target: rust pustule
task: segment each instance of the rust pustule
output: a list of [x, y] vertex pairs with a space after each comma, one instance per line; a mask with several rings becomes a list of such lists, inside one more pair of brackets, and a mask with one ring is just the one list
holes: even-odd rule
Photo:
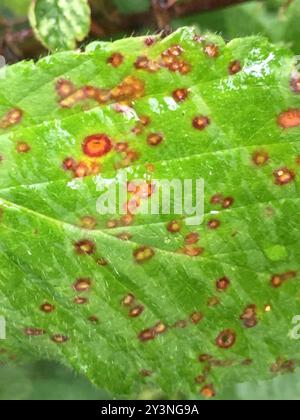
[[275, 178], [275, 184], [280, 186], [289, 184], [295, 180], [296, 174], [291, 170], [287, 168], [281, 168], [277, 170], [273, 172], [273, 174]]
[[135, 250], [133, 254], [134, 256], [135, 261], [138, 263], [143, 263], [148, 261], [152, 259], [154, 255], [154, 250], [151, 248], [146, 246], [142, 246]]
[[198, 116], [194, 118], [192, 123], [194, 128], [201, 131], [205, 129], [210, 123], [210, 119], [206, 116]]
[[82, 149], [85, 154], [90, 157], [100, 157], [104, 156], [109, 153], [112, 149], [113, 148], [112, 141], [107, 135], [103, 134], [95, 134], [85, 138], [84, 143], [83, 141]]
[[83, 278], [82, 279], [78, 279], [73, 285], [73, 289], [78, 292], [85, 292], [90, 290], [92, 283], [91, 279]]
[[182, 88], [174, 90], [172, 95], [176, 102], [182, 102], [186, 100], [189, 94], [189, 90], [185, 88]]
[[216, 285], [217, 290], [220, 291], [225, 291], [229, 288], [230, 284], [230, 280], [226, 277], [224, 277], [217, 280]]
[[262, 166], [269, 162], [269, 155], [267, 152], [263, 151], [257, 151], [253, 153], [252, 158], [253, 163], [257, 166]]
[[234, 75], [238, 73], [242, 70], [241, 62], [238, 60], [233, 60], [229, 65], [228, 70], [230, 75]]
[[49, 313], [53, 312], [55, 310], [55, 306], [47, 302], [46, 302], [40, 306], [40, 309], [42, 312]]
[[284, 129], [296, 128], [296, 127], [300, 126], [300, 109], [290, 109], [288, 110], [283, 112], [278, 116], [277, 121], [280, 127]]
[[228, 329], [221, 332], [216, 339], [216, 345], [221, 348], [224, 349], [228, 349], [232, 347], [235, 343], [236, 341], [236, 333], [232, 330]]
[[113, 53], [108, 59], [107, 62], [111, 65], [116, 68], [120, 66], [124, 61], [124, 57], [121, 53], [115, 52], [117, 53]]
[[56, 334], [51, 337], [51, 340], [57, 344], [62, 344], [66, 343], [69, 339], [67, 336], [60, 334]]
[[96, 248], [95, 243], [89, 240], [84, 239], [75, 243], [74, 246], [76, 253], [80, 255], [92, 255], [95, 251]]

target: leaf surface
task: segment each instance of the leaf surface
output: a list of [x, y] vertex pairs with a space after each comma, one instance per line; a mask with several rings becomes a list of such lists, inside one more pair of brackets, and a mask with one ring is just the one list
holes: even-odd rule
[[[227, 44], [218, 36], [199, 37], [193, 28], [182, 28], [166, 38], [132, 38], [110, 43], [93, 43], [83, 52], [62, 52], [36, 62], [24, 62], [8, 68], [5, 79], [0, 80], [0, 195], [1, 199], [0, 250], [0, 292], [3, 314], [7, 320], [8, 339], [2, 345], [9, 354], [25, 354], [30, 358], [48, 358], [61, 361], [83, 373], [93, 382], [119, 395], [133, 396], [145, 389], [160, 389], [169, 395], [211, 396], [227, 383], [261, 379], [292, 371], [299, 363], [298, 342], [291, 339], [292, 318], [300, 313], [299, 290], [299, 213], [300, 99], [292, 54], [286, 49], [273, 46], [262, 37], [236, 39]], [[201, 226], [188, 226], [186, 217], [175, 213], [154, 215], [100, 215], [97, 211], [97, 180], [106, 179], [118, 182], [121, 170], [125, 170], [130, 181], [141, 179], [150, 184], [156, 180], [205, 179], [205, 217]], [[94, 135], [106, 136], [105, 153], [95, 158], [86, 140]], [[135, 198], [136, 192], [128, 195], [128, 201]]]

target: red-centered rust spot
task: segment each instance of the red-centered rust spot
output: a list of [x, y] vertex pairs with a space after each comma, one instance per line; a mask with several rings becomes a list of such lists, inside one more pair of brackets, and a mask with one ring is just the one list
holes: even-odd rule
[[146, 246], [142, 246], [135, 250], [133, 254], [134, 256], [135, 261], [138, 263], [143, 263], [152, 259], [154, 255], [154, 252], [152, 248]]
[[112, 142], [110, 138], [106, 135], [104, 134], [96, 134], [86, 137], [85, 139], [82, 146], [83, 151], [87, 156], [92, 157], [101, 157], [109, 153], [112, 149]]
[[256, 326], [258, 322], [257, 319], [257, 309], [256, 305], [250, 305], [246, 307], [246, 308], [240, 317], [240, 318], [243, 322], [244, 326], [247, 328], [252, 328]]
[[125, 214], [127, 215], [122, 216], [121, 220], [121, 224], [124, 226], [128, 226], [132, 225], [132, 224], [134, 220], [134, 215], [130, 214]]
[[209, 399], [210, 399], [216, 396], [216, 393], [212, 384], [204, 386], [201, 390], [201, 394], [204, 398]]
[[121, 240], [124, 241], [130, 241], [132, 239], [132, 235], [128, 232], [123, 232], [119, 234], [116, 237]]
[[51, 337], [51, 340], [57, 344], [62, 344], [66, 343], [69, 339], [67, 336], [60, 334], [56, 334]]
[[188, 89], [184, 88], [174, 90], [172, 95], [176, 102], [182, 102], [186, 100], [189, 94], [189, 93]]
[[144, 42], [147, 47], [151, 47], [156, 41], [156, 39], [154, 37], [148, 36], [145, 40]]
[[171, 233], [176, 233], [180, 232], [182, 226], [180, 222], [176, 221], [174, 221], [170, 222], [167, 226], [167, 230]]
[[71, 158], [73, 157], [69, 157], [65, 159], [64, 160], [62, 165], [63, 169], [68, 170], [74, 170], [76, 167], [76, 163], [75, 159]]
[[228, 69], [230, 75], [234, 75], [240, 72], [242, 68], [241, 63], [239, 60], [235, 60], [230, 63]]
[[55, 310], [55, 306], [47, 302], [46, 302], [40, 306], [40, 309], [42, 312], [49, 313], [53, 312]]
[[138, 317], [143, 313], [145, 308], [144, 307], [143, 305], [138, 305], [136, 306], [130, 310], [129, 315], [130, 317], [134, 318]]
[[229, 288], [230, 284], [230, 280], [226, 277], [224, 277], [216, 281], [216, 287], [218, 291], [225, 291]]
[[27, 143], [23, 142], [18, 142], [16, 148], [17, 152], [20, 153], [28, 153], [31, 149], [31, 148]]
[[158, 322], [154, 327], [153, 329], [155, 334], [157, 334], [157, 335], [165, 333], [167, 330], [167, 326], [162, 322]]
[[219, 53], [219, 48], [216, 44], [210, 43], [211, 44], [207, 44], [204, 48], [204, 51], [207, 56], [211, 58], [215, 58], [218, 57]]
[[253, 153], [252, 158], [253, 163], [257, 166], [262, 166], [266, 164], [269, 160], [269, 155], [267, 152], [263, 151], [257, 151]]
[[90, 279], [84, 278], [80, 279], [78, 279], [73, 285], [74, 290], [75, 290], [78, 292], [86, 292], [90, 290], [91, 286], [92, 283]]
[[107, 266], [108, 264], [108, 262], [105, 258], [101, 257], [97, 259], [97, 264], [100, 266]]
[[24, 329], [24, 331], [25, 335], [35, 337], [44, 335], [46, 333], [45, 330], [38, 328], [28, 328]]
[[147, 341], [153, 340], [155, 337], [155, 331], [152, 329], [146, 329], [139, 333], [138, 337], [140, 341], [144, 342]]
[[197, 324], [201, 322], [203, 318], [203, 314], [199, 312], [195, 311], [195, 312], [191, 314], [190, 318], [192, 323]]
[[292, 91], [294, 91], [296, 93], [300, 93], [300, 76], [298, 72], [297, 74], [293, 75], [290, 83]]
[[196, 129], [201, 131], [205, 129], [210, 123], [210, 119], [208, 117], [204, 116], [198, 116], [193, 119], [193, 127]]
[[164, 137], [163, 138], [162, 134], [156, 133], [150, 133], [147, 138], [147, 141], [148, 145], [152, 146], [156, 146], [160, 145], [163, 141]]
[[97, 222], [95, 218], [91, 216], [85, 216], [81, 218], [80, 223], [81, 227], [88, 230], [92, 230], [96, 228], [97, 224]]
[[234, 198], [232, 197], [225, 197], [222, 203], [222, 207], [225, 209], [227, 209], [231, 207], [234, 203]]
[[289, 110], [282, 112], [279, 116], [277, 120], [278, 124], [283, 128], [285, 129], [294, 128], [300, 126], [300, 109], [289, 109]]
[[78, 305], [83, 305], [88, 303], [88, 299], [84, 297], [80, 297], [78, 296], [74, 298], [73, 302]]
[[65, 79], [61, 79], [57, 81], [56, 86], [56, 90], [61, 99], [63, 99], [69, 96], [75, 92], [76, 90], [75, 85], [74, 87], [73, 83], [68, 80]]
[[219, 228], [221, 223], [220, 221], [216, 219], [213, 219], [209, 221], [207, 226], [208, 226], [209, 229], [214, 230], [218, 229]]
[[185, 236], [185, 243], [188, 245], [193, 245], [197, 243], [200, 239], [200, 235], [196, 232], [191, 232]]
[[273, 174], [275, 178], [275, 184], [280, 186], [282, 185], [286, 185], [294, 181], [296, 176], [294, 172], [291, 170], [287, 168], [281, 168], [277, 170], [273, 172]]
[[23, 116], [23, 111], [17, 108], [14, 108], [6, 113], [0, 120], [0, 128], [2, 128], [4, 129], [17, 124], [20, 122]]
[[112, 65], [112, 66], [116, 68], [120, 66], [124, 61], [124, 57], [121, 53], [115, 52], [117, 53], [113, 53], [108, 59], [107, 62]]
[[222, 204], [223, 200], [223, 195], [221, 194], [216, 194], [211, 197], [210, 203], [214, 205], [221, 204]]
[[180, 250], [180, 252], [190, 257], [197, 257], [204, 253], [204, 248], [200, 247], [196, 247], [188, 245]]
[[74, 248], [75, 246], [75, 251], [80, 255], [92, 255], [95, 251], [95, 247], [96, 249], [94, 242], [85, 239], [75, 243]]
[[228, 349], [232, 347], [235, 344], [236, 340], [236, 333], [233, 331], [229, 329], [228, 329], [221, 332], [216, 339], [216, 345], [221, 348], [224, 349]]
[[135, 300], [135, 296], [131, 293], [130, 293], [125, 296], [124, 297], [122, 300], [122, 304], [125, 306], [132, 306], [134, 304]]

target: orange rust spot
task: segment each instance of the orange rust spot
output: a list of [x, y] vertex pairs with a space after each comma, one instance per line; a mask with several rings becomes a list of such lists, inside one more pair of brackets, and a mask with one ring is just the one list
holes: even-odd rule
[[226, 277], [224, 277], [220, 279], [216, 282], [216, 287], [218, 291], [224, 291], [228, 289], [230, 285], [230, 280]]
[[86, 292], [90, 290], [91, 286], [92, 283], [90, 279], [84, 278], [80, 279], [78, 279], [73, 285], [74, 290], [75, 290], [78, 292]]
[[11, 126], [18, 124], [21, 120], [23, 116], [23, 111], [17, 108], [14, 108], [6, 113], [0, 120], [0, 128], [5, 129]]
[[297, 74], [291, 78], [291, 83], [290, 81], [291, 89], [296, 93], [300, 93], [300, 75], [298, 74]]
[[111, 90], [110, 95], [113, 100], [118, 101], [127, 101], [133, 99], [137, 99], [143, 96], [144, 92], [145, 86], [143, 81], [132, 76], [129, 76], [123, 80], [120, 84], [113, 89]]
[[111, 220], [107, 222], [107, 228], [112, 229], [117, 227], [119, 223], [117, 220]]
[[79, 305], [83, 305], [88, 303], [88, 299], [83, 297], [75, 297], [73, 301], [74, 303]]
[[297, 277], [297, 272], [293, 271], [291, 271], [281, 274], [276, 274], [272, 276], [271, 280], [271, 284], [274, 288], [278, 288], [282, 286], [284, 282], [288, 281]]
[[161, 54], [164, 56], [173, 56], [177, 57], [181, 55], [184, 51], [184, 49], [179, 45], [174, 45], [170, 47], [169, 48]]
[[189, 93], [188, 89], [184, 88], [180, 88], [175, 90], [172, 95], [176, 102], [182, 102], [186, 100], [189, 94]]
[[269, 160], [269, 156], [267, 152], [261, 151], [256, 151], [252, 156], [252, 160], [254, 164], [258, 166], [262, 166], [266, 164]]
[[56, 84], [56, 88], [57, 92], [61, 99], [63, 99], [69, 96], [75, 92], [76, 90], [75, 85], [74, 87], [73, 83], [68, 80], [64, 79], [59, 79]]
[[256, 326], [258, 322], [257, 319], [257, 309], [256, 305], [251, 305], [247, 306], [240, 318], [243, 322], [243, 323], [246, 328], [252, 328]]
[[232, 347], [235, 344], [236, 340], [236, 333], [228, 328], [220, 333], [216, 339], [216, 345], [221, 348], [224, 349], [228, 349]]
[[194, 312], [190, 317], [190, 318], [192, 322], [192, 323], [197, 324], [202, 321], [203, 318], [203, 314], [199, 312]]
[[134, 254], [134, 258], [137, 263], [143, 263], [152, 259], [154, 255], [154, 252], [152, 248], [146, 246], [142, 246], [134, 251], [133, 256]]
[[121, 240], [124, 241], [130, 241], [132, 239], [132, 235], [128, 232], [125, 232], [118, 234], [116, 237]]
[[193, 127], [196, 129], [201, 131], [205, 129], [210, 123], [210, 119], [208, 117], [204, 116], [198, 116], [193, 119]]
[[101, 157], [109, 153], [112, 149], [112, 142], [110, 138], [106, 135], [104, 134], [96, 134], [86, 137], [85, 139], [82, 146], [83, 151], [87, 156], [92, 157]]
[[88, 230], [93, 230], [97, 226], [97, 222], [95, 218], [91, 216], [85, 216], [81, 218], [80, 223], [81, 227]]
[[162, 322], [158, 322], [154, 327], [153, 329], [155, 334], [162, 334], [166, 332], [167, 330], [167, 326]]
[[76, 162], [73, 158], [70, 157], [66, 158], [63, 162], [63, 169], [68, 170], [74, 170], [76, 167]]
[[17, 145], [16, 149], [18, 153], [28, 153], [31, 149], [31, 148], [27, 143], [23, 142], [19, 142]]
[[129, 315], [130, 317], [135, 318], [139, 316], [143, 313], [145, 308], [143, 307], [145, 306], [139, 305], [135, 307], [130, 310]]
[[92, 241], [84, 239], [75, 243], [74, 248], [75, 246], [75, 251], [80, 255], [85, 255], [83, 254], [89, 255], [93, 254], [95, 251], [95, 245]]
[[208, 44], [204, 47], [204, 51], [207, 56], [211, 58], [215, 58], [219, 56], [219, 48], [216, 44], [211, 43], [209, 44]]
[[125, 152], [128, 148], [129, 146], [127, 142], [120, 142], [115, 145], [115, 151], [119, 153], [121, 153]]
[[107, 266], [108, 264], [107, 260], [102, 257], [97, 259], [97, 264], [100, 266]]
[[87, 176], [90, 174], [90, 170], [87, 164], [83, 162], [79, 162], [76, 166], [73, 171], [76, 178], [82, 178]]
[[122, 216], [121, 220], [121, 224], [125, 226], [128, 226], [132, 224], [134, 220], [134, 215], [130, 214], [125, 214], [127, 215]]
[[51, 337], [51, 340], [57, 344], [61, 344], [66, 343], [69, 339], [69, 338], [61, 334], [56, 334]]
[[240, 61], [238, 60], [234, 60], [236, 61], [232, 61], [229, 66], [228, 69], [230, 75], [234, 75], [241, 71], [242, 67]]
[[162, 135], [158, 133], [150, 133], [147, 138], [147, 143], [151, 146], [157, 146], [161, 144], [163, 140], [164, 139]]
[[152, 329], [145, 329], [147, 330], [143, 330], [138, 336], [139, 340], [143, 342], [153, 340], [155, 337], [155, 331]]
[[181, 230], [181, 226], [182, 227], [180, 222], [176, 221], [174, 221], [170, 222], [167, 226], [167, 230], [172, 233], [177, 233]]
[[213, 385], [207, 385], [202, 388], [201, 393], [202, 396], [207, 399], [210, 399], [216, 396], [216, 393], [214, 389]]
[[185, 243], [188, 245], [192, 245], [197, 243], [200, 239], [200, 235], [196, 232], [192, 232], [188, 234], [185, 237]]
[[25, 335], [35, 337], [44, 335], [46, 332], [45, 330], [37, 328], [26, 328], [24, 331]]
[[112, 65], [112, 66], [116, 68], [120, 66], [124, 61], [124, 56], [120, 53], [114, 53], [108, 58], [107, 62]]
[[122, 304], [125, 306], [130, 306], [134, 304], [135, 300], [135, 296], [132, 294], [130, 293], [126, 295], [122, 300]]
[[200, 247], [196, 247], [190, 246], [188, 245], [180, 250], [180, 252], [190, 257], [195, 257], [199, 256], [204, 253], [204, 248]]
[[289, 110], [282, 112], [279, 116], [277, 120], [278, 124], [283, 128], [285, 129], [294, 128], [300, 126], [300, 109], [289, 109]]
[[273, 172], [273, 174], [275, 178], [275, 184], [280, 186], [281, 185], [285, 185], [290, 183], [294, 181], [296, 176], [294, 172], [291, 170], [287, 168], [281, 168], [277, 170]]
[[43, 304], [40, 307], [40, 309], [42, 312], [49, 313], [53, 312], [55, 310], [55, 306], [47, 302]]
[[151, 60], [146, 56], [142, 56], [138, 57], [135, 63], [135, 68], [139, 70], [143, 70], [153, 73], [157, 72], [160, 68], [160, 64], [157, 62], [153, 60]]
[[208, 223], [208, 228], [212, 230], [218, 229], [220, 226], [221, 222], [219, 220], [215, 219], [211, 220]]
[[216, 297], [211, 297], [210, 299], [209, 297], [208, 303], [207, 303], [209, 307], [213, 307], [218, 305], [220, 304], [220, 300]]
[[234, 202], [234, 198], [230, 197], [225, 197], [227, 198], [224, 198], [222, 205], [223, 208], [226, 209], [230, 208], [233, 204]]

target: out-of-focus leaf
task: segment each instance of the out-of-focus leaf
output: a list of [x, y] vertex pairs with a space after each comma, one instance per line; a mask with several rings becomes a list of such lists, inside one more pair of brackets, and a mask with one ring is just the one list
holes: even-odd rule
[[174, 22], [174, 27], [179, 27], [185, 24], [196, 24], [203, 30], [215, 31], [222, 34], [228, 40], [239, 37], [257, 34], [263, 34], [269, 37], [272, 42], [280, 42], [285, 43], [292, 47], [296, 53], [300, 53], [300, 27], [299, 23], [300, 13], [300, 0], [294, 0], [288, 4], [285, 0], [281, 0], [275, 3], [268, 3], [255, 1], [226, 8], [181, 18]]
[[145, 11], [149, 9], [150, 7], [150, 1], [148, 0], [130, 0], [126, 1], [122, 0], [113, 0], [114, 3], [117, 7], [120, 12], [125, 14], [130, 13], [136, 13]]
[[6, 10], [8, 12], [15, 16], [22, 16], [27, 14], [31, 1], [32, 0], [1, 0], [0, 9], [0, 13], [5, 13]]
[[52, 50], [74, 49], [77, 41], [82, 41], [88, 34], [90, 26], [90, 9], [87, 0], [33, 0], [29, 15], [29, 19], [37, 37], [46, 47]]
[[[112, 43], [95, 43], [84, 52], [65, 52], [44, 58], [37, 63], [25, 62], [8, 68], [5, 79], [0, 80], [0, 195], [1, 199], [0, 248], [0, 293], [2, 314], [7, 318], [7, 340], [3, 342], [5, 349], [38, 358], [48, 357], [63, 362], [84, 374], [93, 382], [117, 395], [135, 396], [144, 390], [162, 391], [169, 395], [210, 396], [232, 382], [269, 378], [279, 373], [290, 372], [299, 364], [299, 342], [291, 339], [292, 318], [300, 313], [299, 286], [300, 253], [299, 206], [300, 106], [299, 85], [291, 52], [259, 36], [234, 40], [227, 44], [217, 35], [200, 36], [193, 28], [184, 28], [162, 40], [158, 37], [131, 38]], [[119, 181], [124, 168], [130, 181], [142, 178], [144, 188], [129, 191], [127, 199], [146, 204], [149, 196], [155, 196], [157, 180], [205, 179], [205, 217], [202, 226], [189, 226], [187, 214], [181, 215], [171, 209], [170, 214], [100, 215], [96, 208], [98, 197], [97, 182], [104, 178], [108, 184]]]

